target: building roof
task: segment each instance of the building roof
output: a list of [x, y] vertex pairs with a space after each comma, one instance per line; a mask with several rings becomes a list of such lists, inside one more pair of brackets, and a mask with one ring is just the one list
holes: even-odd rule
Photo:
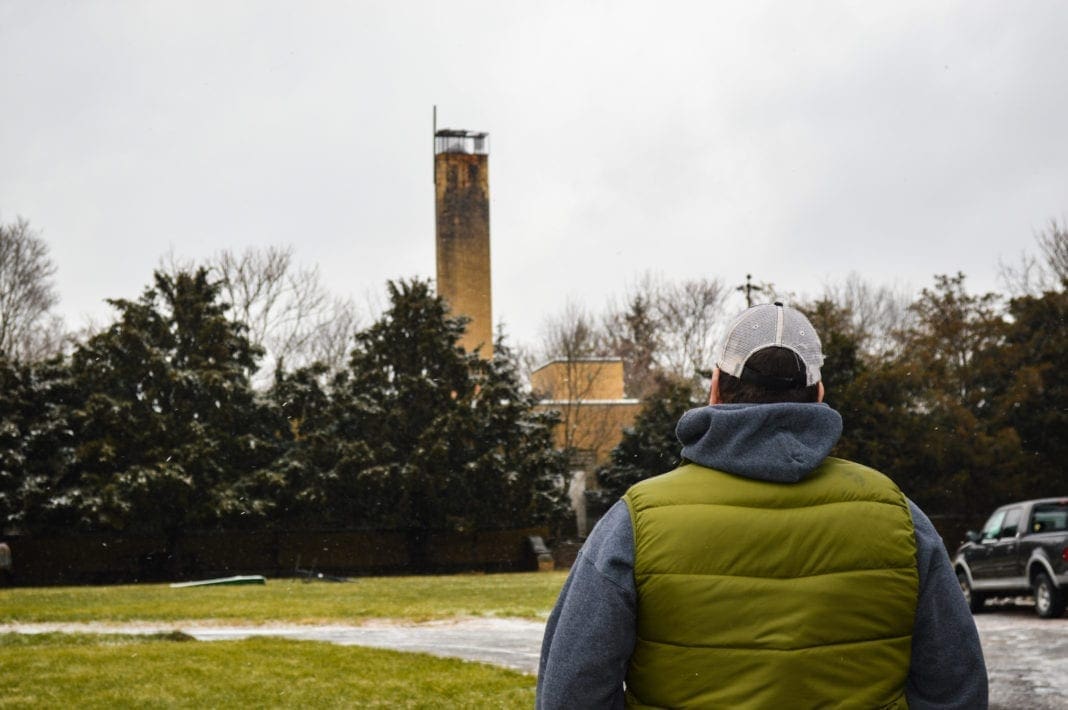
[[455, 137], [478, 138], [484, 138], [488, 136], [488, 132], [483, 132], [458, 129], [450, 129], [446, 128], [437, 130], [435, 135], [439, 137]]
[[618, 362], [622, 363], [622, 358], [613, 356], [595, 357], [591, 356], [589, 357], [567, 358], [558, 358], [552, 359], [535, 368], [535, 372], [555, 364], [565, 364], [569, 363], [573, 364], [582, 363], [597, 363]]

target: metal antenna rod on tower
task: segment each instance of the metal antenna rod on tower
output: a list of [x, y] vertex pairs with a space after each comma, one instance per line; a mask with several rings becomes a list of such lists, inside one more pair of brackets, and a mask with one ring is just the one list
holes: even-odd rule
[[764, 290], [761, 286], [755, 285], [751, 282], [752, 276], [751, 274], [746, 274], [746, 283], [735, 288], [738, 291], [744, 291], [746, 296], [747, 308], [752, 307], [752, 292], [760, 292]]

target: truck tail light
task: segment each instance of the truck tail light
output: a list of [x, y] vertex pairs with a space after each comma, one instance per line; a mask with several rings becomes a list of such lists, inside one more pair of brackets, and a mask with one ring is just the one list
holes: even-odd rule
[[1067, 562], [1068, 562], [1068, 547], [1067, 547], [1062, 550], [1062, 559]]

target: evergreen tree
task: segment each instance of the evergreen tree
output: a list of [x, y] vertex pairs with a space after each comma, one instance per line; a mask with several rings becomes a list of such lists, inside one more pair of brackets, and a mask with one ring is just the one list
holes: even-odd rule
[[173, 537], [187, 526], [236, 525], [269, 513], [278, 476], [270, 470], [283, 423], [256, 399], [248, 381], [260, 353], [246, 339], [243, 327], [226, 318], [227, 305], [218, 301], [218, 288], [203, 269], [193, 273], [155, 274], [154, 283], [137, 301], [109, 300], [119, 312], [117, 321], [74, 351], [70, 375], [75, 393], [69, 414], [78, 448], [63, 480], [58, 482], [43, 512], [44, 522], [94, 529], [164, 532]]
[[831, 302], [819, 302], [807, 310], [823, 341], [826, 359], [823, 369], [827, 403], [843, 413], [844, 433], [833, 454], [873, 466], [893, 478], [908, 495], [932, 513], [979, 515], [997, 502], [1017, 496], [1023, 485], [1019, 438], [1012, 426], [996, 417], [993, 405], [1006, 324], [998, 308], [996, 294], [974, 295], [966, 291], [964, 275], [936, 277], [935, 288], [925, 289], [911, 307], [914, 319], [910, 327], [896, 335], [897, 344], [888, 354], [861, 351], [862, 334], [855, 331], [849, 310]]
[[1063, 463], [1068, 460], [1068, 363], [1068, 292], [1062, 289], [1046, 292], [1039, 296], [1021, 296], [1010, 301], [1004, 343], [989, 359], [994, 392], [992, 413], [1002, 425], [1012, 427], [1019, 435], [1025, 458], [1026, 483], [1020, 492], [1022, 497], [1039, 497], [1059, 494], [1068, 488], [1068, 471]]
[[331, 424], [333, 413], [331, 396], [323, 381], [328, 368], [325, 364], [315, 363], [290, 372], [283, 367], [277, 367], [274, 372], [274, 383], [268, 393], [271, 405], [286, 424], [283, 440], [283, 451], [273, 465], [281, 484], [275, 492], [276, 521], [290, 525], [312, 527], [338, 522], [346, 516], [332, 515], [327, 508], [332, 500], [345, 500], [333, 495], [331, 481], [322, 472], [329, 470], [336, 453], [336, 441]]
[[881, 351], [866, 351], [862, 345], [866, 338], [857, 328], [850, 308], [829, 298], [823, 298], [802, 308], [820, 336], [825, 360], [820, 370], [825, 392], [824, 402], [839, 412], [843, 419], [843, 434], [831, 454], [872, 466], [891, 476], [912, 494], [911, 482], [903, 479], [901, 455], [917, 437], [917, 419], [906, 398], [908, 374], [900, 364], [884, 356]]
[[900, 422], [888, 422], [889, 426], [904, 426], [913, 434], [900, 443], [898, 474], [907, 482], [906, 491], [928, 510], [936, 512], [951, 511], [975, 516], [1018, 494], [1024, 473], [1019, 436], [1011, 426], [994, 416], [994, 395], [999, 369], [997, 353], [1003, 348], [1006, 325], [995, 294], [973, 295], [966, 290], [964, 274], [937, 277], [934, 289], [924, 289], [912, 307], [917, 321], [903, 335], [895, 364], [901, 390], [908, 405]]
[[861, 404], [852, 397], [851, 386], [862, 372], [867, 370], [871, 355], [865, 363], [865, 355], [861, 350], [860, 337], [853, 327], [850, 310], [827, 298], [823, 298], [808, 306], [801, 306], [800, 310], [807, 316], [820, 337], [824, 359], [821, 375], [825, 390], [825, 402], [845, 415], [848, 410]]
[[0, 532], [7, 528], [22, 529], [47, 498], [54, 484], [68, 468], [74, 449], [64, 401], [68, 396], [69, 380], [64, 363], [58, 359], [44, 363], [18, 364], [0, 355]]
[[[515, 361], [504, 342], [497, 342], [494, 360], [487, 361], [459, 347], [465, 320], [449, 316], [444, 302], [421, 280], [388, 283], [391, 306], [379, 321], [357, 334], [349, 368], [323, 390], [306, 374], [301, 382], [290, 376], [281, 380], [289, 393], [299, 392], [298, 398], [282, 394], [300, 420], [298, 438], [285, 464], [300, 473], [303, 484], [293, 495], [298, 516], [314, 516], [331, 525], [385, 527], [408, 530], [417, 563], [427, 530], [462, 530], [523, 525], [544, 521], [553, 514], [555, 481], [563, 475], [563, 460], [551, 447], [551, 417], [533, 411], [534, 399], [520, 388]], [[298, 414], [295, 403], [304, 401]]]
[[676, 424], [685, 412], [704, 403], [694, 398], [692, 382], [658, 376], [656, 390], [645, 401], [632, 426], [625, 429], [621, 442], [611, 451], [611, 463], [598, 471], [599, 491], [587, 494], [596, 508], [604, 509], [624, 494], [629, 487], [639, 481], [671, 470], [681, 464], [681, 445], [675, 435]]
[[934, 289], [925, 289], [911, 307], [915, 320], [907, 330], [896, 333], [896, 347], [869, 353], [862, 349], [864, 334], [856, 330], [850, 310], [825, 298], [805, 309], [823, 341], [825, 357], [823, 372], [827, 403], [843, 414], [843, 435], [832, 454], [873, 466], [895, 480], [907, 494], [934, 514], [980, 515], [996, 502], [1019, 496], [1022, 491], [1019, 440], [1014, 429], [995, 417], [991, 397], [996, 378], [992, 377], [1005, 330], [993, 293], [978, 297], [966, 291], [962, 274], [954, 277], [938, 276]]
[[624, 391], [631, 397], [642, 399], [654, 392], [658, 385], [659, 366], [655, 358], [661, 346], [661, 336], [649, 295], [639, 292], [630, 298], [624, 310], [609, 315], [606, 329], [610, 343], [610, 349], [622, 358], [624, 367]]

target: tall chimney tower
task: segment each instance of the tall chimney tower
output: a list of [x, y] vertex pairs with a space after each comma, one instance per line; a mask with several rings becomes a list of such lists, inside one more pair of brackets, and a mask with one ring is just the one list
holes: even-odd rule
[[469, 353], [480, 346], [480, 356], [491, 359], [493, 352], [493, 327], [491, 307], [488, 170], [488, 133], [462, 130], [443, 129], [435, 131], [434, 151], [435, 155], [437, 293], [446, 300], [453, 314], [465, 316], [470, 319], [461, 344]]

